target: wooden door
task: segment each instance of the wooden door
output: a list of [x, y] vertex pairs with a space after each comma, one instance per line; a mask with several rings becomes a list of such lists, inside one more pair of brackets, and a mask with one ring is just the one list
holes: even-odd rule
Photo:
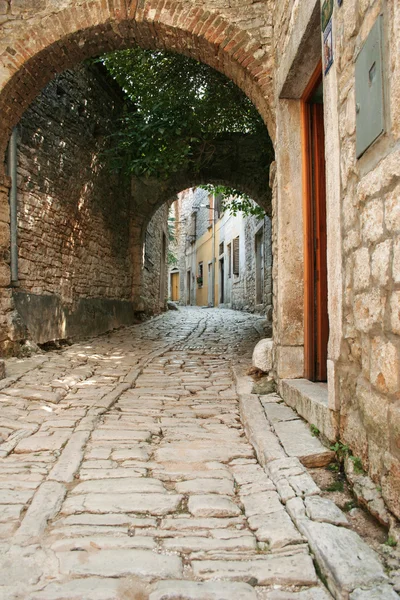
[[255, 239], [255, 255], [256, 263], [255, 267], [256, 275], [256, 296], [255, 301], [257, 305], [263, 304], [264, 286], [264, 231], [262, 227], [261, 231], [256, 234]]
[[310, 82], [303, 97], [302, 108], [303, 145], [304, 219], [304, 262], [305, 266], [304, 279], [305, 286], [304, 323], [305, 377], [313, 381], [327, 381], [327, 353], [329, 330], [327, 302], [326, 209], [324, 131], [323, 100], [322, 91], [322, 72], [320, 64]]
[[187, 305], [191, 305], [191, 270], [189, 270], [187, 271], [186, 294], [186, 301]]
[[172, 301], [178, 301], [179, 299], [179, 273], [177, 272], [175, 273], [171, 273], [171, 297]]
[[222, 305], [225, 301], [225, 281], [224, 262], [224, 258], [219, 259], [220, 271], [220, 302]]
[[208, 306], [211, 307], [212, 305], [213, 300], [212, 279], [212, 264], [210, 261], [208, 264], [208, 275], [207, 279], [208, 293], [207, 302], [208, 300]]

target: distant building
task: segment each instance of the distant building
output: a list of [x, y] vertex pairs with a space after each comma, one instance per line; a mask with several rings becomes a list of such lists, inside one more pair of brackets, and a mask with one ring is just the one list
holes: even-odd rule
[[180, 193], [172, 208], [175, 220], [176, 240], [173, 250], [178, 262], [170, 266], [169, 289], [170, 298], [183, 304], [202, 306], [216, 306], [263, 313], [271, 320], [272, 316], [272, 275], [271, 222], [268, 216], [261, 220], [254, 216], [245, 216], [240, 213], [234, 216], [227, 211], [221, 212], [221, 199], [201, 188], [191, 188]]

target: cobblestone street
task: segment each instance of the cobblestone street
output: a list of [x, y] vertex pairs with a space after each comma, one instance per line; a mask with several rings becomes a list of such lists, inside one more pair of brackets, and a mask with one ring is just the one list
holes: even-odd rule
[[[6, 599], [62, 600], [161, 599], [225, 600], [285, 599], [324, 600], [330, 597], [318, 579], [306, 538], [298, 531], [281, 500], [293, 499], [281, 482], [280, 469], [288, 469], [311, 495], [319, 490], [291, 458], [277, 459], [269, 477], [258, 462], [242, 426], [232, 366], [250, 366], [252, 349], [262, 333], [262, 320], [257, 316], [225, 310], [181, 309], [137, 326], [24, 360], [8, 360], [7, 378], [1, 382], [0, 503], [1, 534], [0, 597]], [[386, 579], [379, 563], [366, 552], [362, 557], [361, 584], [369, 578]], [[291, 510], [292, 517], [300, 505], [295, 504]]]

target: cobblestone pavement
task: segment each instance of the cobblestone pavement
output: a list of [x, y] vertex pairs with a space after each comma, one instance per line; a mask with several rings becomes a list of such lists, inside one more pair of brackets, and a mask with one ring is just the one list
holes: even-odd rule
[[[241, 424], [232, 369], [233, 363], [250, 361], [251, 351], [262, 332], [262, 321], [256, 316], [226, 310], [182, 309], [146, 323], [23, 361], [8, 360], [7, 376], [1, 383], [0, 460], [0, 597], [6, 599], [59, 600], [64, 599], [239, 600], [271, 599], [323, 600], [330, 597], [318, 580], [309, 547], [289, 517], [274, 484], [257, 461]], [[262, 531], [266, 522], [277, 533], [268, 546]], [[301, 591], [294, 595], [285, 591]]]

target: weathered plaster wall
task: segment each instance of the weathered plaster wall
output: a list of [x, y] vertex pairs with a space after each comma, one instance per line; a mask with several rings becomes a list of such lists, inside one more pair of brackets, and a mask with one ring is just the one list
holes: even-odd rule
[[18, 251], [19, 285], [13, 292], [19, 314], [27, 328], [26, 334], [39, 343], [68, 336], [93, 334], [133, 320], [133, 312], [130, 305], [132, 282], [129, 251], [129, 227], [130, 185], [120, 177], [110, 175], [101, 153], [108, 143], [106, 137], [113, 129], [123, 107], [122, 94], [99, 68], [80, 66], [59, 76], [46, 87], [23, 116], [18, 127]]

